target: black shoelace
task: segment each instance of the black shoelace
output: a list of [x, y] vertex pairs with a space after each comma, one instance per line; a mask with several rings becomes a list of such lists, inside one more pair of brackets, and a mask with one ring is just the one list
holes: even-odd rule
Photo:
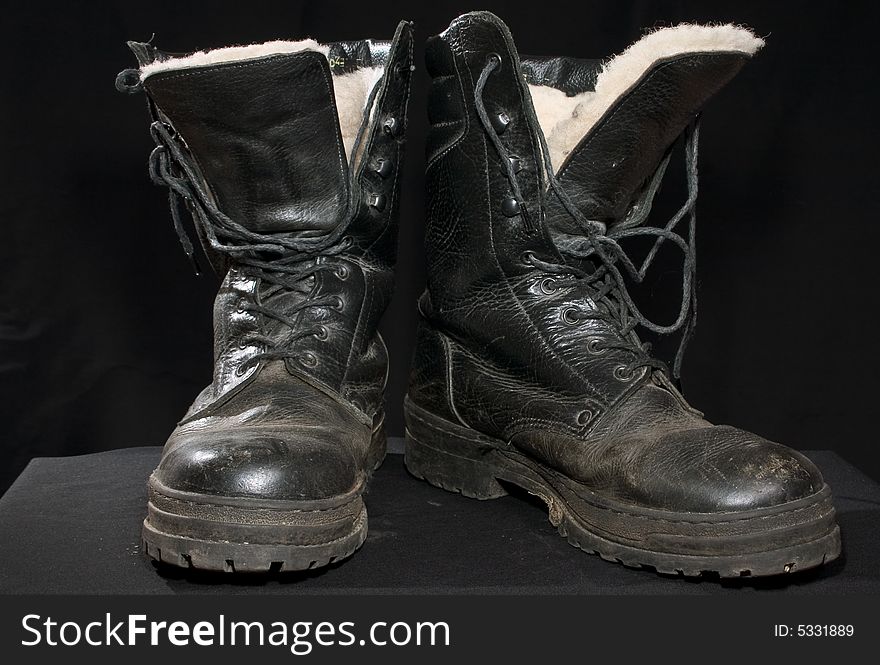
[[[338, 295], [327, 295], [319, 297], [305, 296], [295, 305], [286, 307], [284, 312], [259, 304], [286, 290], [293, 290], [323, 270], [334, 270], [342, 280], [347, 276], [345, 267], [320, 264], [318, 258], [342, 254], [352, 246], [351, 238], [345, 235], [358, 210], [356, 187], [350, 187], [346, 215], [330, 233], [314, 237], [279, 234], [265, 235], [251, 231], [219, 210], [210, 195], [205, 191], [180, 139], [169, 124], [158, 119], [151, 124], [150, 131], [156, 145], [149, 158], [149, 172], [153, 182], [169, 187], [169, 203], [175, 230], [183, 248], [198, 275], [200, 269], [195, 259], [194, 246], [183, 223], [181, 209], [184, 204], [212, 250], [224, 255], [247, 276], [257, 280], [258, 286], [253, 298], [242, 296], [238, 309], [278, 321], [289, 329], [288, 334], [279, 340], [258, 332], [243, 336], [240, 343], [257, 345], [264, 350], [247, 359], [236, 371], [240, 374], [263, 359], [300, 358], [306, 365], [314, 365], [316, 360], [310, 352], [299, 356], [293, 348], [297, 340], [310, 336], [325, 339], [328, 331], [322, 324], [298, 330], [297, 312], [310, 307], [325, 306], [341, 310], [343, 304]], [[363, 118], [351, 151], [349, 173], [354, 172], [374, 103], [383, 84], [376, 83], [366, 101]], [[126, 69], [117, 76], [116, 86], [119, 91], [131, 94], [145, 89], [138, 69]], [[151, 99], [150, 110], [154, 118], [160, 117]]]
[[[322, 256], [339, 255], [351, 246], [351, 239], [345, 235], [353, 217], [349, 215], [330, 232], [319, 237], [302, 237], [282, 234], [266, 235], [253, 232], [221, 212], [200, 184], [200, 180], [172, 128], [160, 120], [151, 123], [150, 131], [156, 145], [150, 156], [149, 169], [153, 182], [169, 187], [169, 200], [174, 226], [184, 250], [198, 271], [192, 242], [182, 221], [181, 206], [185, 204], [212, 250], [225, 255], [247, 276], [258, 280], [259, 300], [265, 302], [284, 290], [292, 290], [322, 270], [341, 270], [335, 266], [322, 265], [317, 259]], [[243, 295], [238, 309], [273, 319], [290, 329], [287, 335], [279, 340], [258, 332], [245, 335], [240, 342], [260, 346], [262, 351], [248, 358], [238, 369], [239, 374], [261, 360], [298, 357], [293, 348], [297, 340], [310, 336], [325, 338], [327, 331], [323, 326], [299, 327], [296, 314], [307, 307], [326, 306], [339, 309], [343, 304], [338, 296], [328, 295], [319, 297], [305, 296], [297, 303], [281, 312]], [[303, 361], [310, 364], [308, 355]]]
[[[527, 258], [536, 268], [552, 275], [551, 288], [583, 287], [596, 306], [590, 309], [572, 308], [562, 314], [569, 324], [585, 320], [602, 320], [619, 332], [619, 341], [591, 340], [591, 352], [600, 353], [611, 348], [631, 353], [633, 360], [617, 369], [616, 376], [625, 381], [639, 368], [652, 367], [669, 373], [664, 363], [650, 356], [650, 344], [642, 343], [634, 332], [637, 325], [658, 334], [669, 334], [682, 330], [681, 338], [673, 366], [673, 376], [679, 378], [684, 353], [696, 323], [695, 257], [695, 238], [697, 186], [698, 122], [694, 121], [685, 131], [685, 152], [688, 186], [687, 201], [664, 227], [644, 226], [670, 158], [668, 153], [624, 219], [608, 229], [604, 222], [587, 219], [572, 201], [558, 181], [553, 170], [545, 137], [538, 131], [542, 154], [542, 171], [549, 190], [553, 192], [581, 231], [582, 235], [556, 235], [554, 242], [563, 257], [571, 257], [578, 263], [589, 259], [599, 264], [590, 272], [573, 265], [544, 261], [529, 252]], [[622, 266], [628, 277], [638, 284], [643, 281], [660, 248], [665, 241], [670, 241], [683, 252], [682, 300], [677, 320], [666, 326], [652, 321], [642, 313], [628, 292], [625, 276], [618, 266]], [[527, 229], [535, 230], [535, 213], [528, 208], [517, 179], [513, 163], [491, 121], [483, 99], [483, 92], [489, 76], [501, 65], [500, 56], [491, 54], [475, 86], [476, 109], [484, 129], [498, 154]], [[654, 236], [656, 242], [638, 267], [619, 244], [621, 240], [636, 236]], [[673, 230], [687, 218], [687, 240]], [[534, 126], [539, 126], [534, 111], [526, 105], [525, 111]]]

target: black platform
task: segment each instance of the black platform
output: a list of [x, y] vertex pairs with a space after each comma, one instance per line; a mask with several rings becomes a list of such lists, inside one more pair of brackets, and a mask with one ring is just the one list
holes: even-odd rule
[[664, 577], [648, 570], [631, 570], [583, 553], [568, 545], [548, 522], [545, 505], [526, 494], [479, 502], [437, 489], [406, 474], [400, 454], [391, 454], [376, 474], [367, 495], [370, 529], [366, 545], [349, 560], [319, 571], [256, 578], [225, 574], [207, 574], [155, 566], [143, 553], [139, 536], [146, 503], [146, 478], [159, 460], [160, 448], [149, 446], [74, 457], [34, 459], [0, 501], [0, 593], [128, 594], [213, 593], [326, 593], [641, 594], [795, 593], [880, 593], [878, 530], [880, 523], [880, 486], [833, 453], [821, 450], [806, 453], [819, 465], [835, 493], [844, 543], [845, 557], [823, 568], [779, 578], [725, 582]]

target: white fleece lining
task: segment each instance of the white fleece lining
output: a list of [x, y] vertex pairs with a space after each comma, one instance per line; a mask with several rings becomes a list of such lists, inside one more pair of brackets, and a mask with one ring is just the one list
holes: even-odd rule
[[[329, 58], [329, 46], [320, 44], [311, 38], [298, 41], [274, 41], [244, 46], [233, 46], [198, 52], [184, 56], [156, 62], [145, 65], [140, 68], [141, 81], [160, 72], [207, 66], [219, 63], [248, 60], [271, 55], [295, 53], [305, 51], [315, 51]], [[366, 105], [371, 93], [384, 74], [384, 67], [364, 67], [349, 73], [332, 76], [333, 85], [340, 130], [346, 154], [350, 158], [356, 137], [362, 123]]]
[[765, 44], [751, 30], [731, 24], [713, 25], [682, 24], [677, 26], [659, 29], [648, 34], [605, 63], [597, 79], [594, 91], [587, 91], [568, 98], [560, 90], [547, 86], [530, 85], [530, 91], [538, 120], [547, 141], [553, 168], [557, 171], [574, 148], [602, 117], [608, 109], [659, 61], [689, 53], [720, 52], [740, 53], [751, 56]]

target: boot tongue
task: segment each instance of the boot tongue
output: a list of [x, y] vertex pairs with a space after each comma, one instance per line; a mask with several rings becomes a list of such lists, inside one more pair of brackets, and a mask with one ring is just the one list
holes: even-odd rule
[[[536, 102], [536, 110], [547, 140], [553, 168], [562, 187], [574, 204], [587, 219], [604, 222], [610, 227], [622, 219], [673, 143], [710, 97], [722, 88], [763, 44], [751, 31], [731, 25], [713, 26], [680, 25], [651, 33], [608, 62], [596, 78], [594, 89], [567, 96], [568, 116], [546, 123]], [[552, 234], [582, 234], [555, 194], [547, 200], [546, 217]]]
[[[365, 105], [384, 70], [367, 57], [368, 42], [353, 42], [329, 47], [307, 40], [300, 42], [273, 42], [172, 57], [143, 44], [131, 46], [140, 62], [143, 85], [161, 115], [182, 138], [219, 209], [233, 221], [258, 234], [295, 233], [318, 236], [335, 228], [349, 213], [348, 153], [365, 116]], [[368, 66], [357, 68], [353, 63], [360, 61]]]

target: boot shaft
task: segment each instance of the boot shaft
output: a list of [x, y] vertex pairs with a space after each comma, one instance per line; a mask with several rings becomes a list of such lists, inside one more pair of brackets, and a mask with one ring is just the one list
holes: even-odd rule
[[149, 99], [152, 118], [170, 127], [220, 211], [255, 234], [294, 234], [300, 237], [315, 237], [332, 231], [349, 219], [357, 219], [353, 232], [373, 231], [364, 238], [372, 241], [385, 230], [383, 225], [364, 223], [371, 217], [394, 224], [395, 183], [399, 165], [394, 144], [399, 144], [405, 123], [411, 65], [411, 24], [402, 21], [392, 41], [364, 40], [323, 45], [309, 39], [295, 42], [278, 41], [242, 47], [229, 47], [183, 55], [165, 54], [149, 44], [129, 43], [141, 66], [136, 74]]
[[[535, 269], [525, 256], [536, 256], [544, 263], [568, 264], [589, 274], [597, 262], [584, 262], [569, 249], [584, 245], [583, 236], [635, 226], [644, 222], [673, 144], [711, 96], [728, 82], [763, 42], [747, 30], [732, 26], [709, 27], [685, 25], [653, 32], [610, 61], [519, 56], [507, 27], [491, 13], [475, 12], [456, 19], [448, 30], [428, 43], [427, 61], [432, 80], [428, 150], [428, 224], [426, 246], [429, 265], [425, 314], [434, 313], [458, 335], [478, 334], [487, 324], [461, 305], [474, 294], [487, 294], [490, 286], [518, 280]], [[664, 333], [683, 327], [680, 320], [675, 326], [657, 326], [650, 329]], [[456, 319], [456, 313], [464, 311], [477, 322]], [[505, 299], [504, 288], [495, 288], [493, 296]], [[692, 257], [686, 257], [686, 269], [693, 268]], [[609, 255], [605, 264], [622, 258]], [[687, 254], [689, 241], [681, 240]]]
[[[508, 260], [527, 251], [556, 255], [553, 241], [562, 233], [583, 233], [554, 191], [548, 191], [547, 172], [553, 175], [584, 218], [612, 226], [625, 218], [678, 137], [710, 97], [720, 90], [764, 43], [748, 30], [730, 25], [714, 26], [682, 25], [653, 32], [608, 61], [558, 57], [540, 58], [518, 55], [508, 28], [489, 12], [475, 12], [456, 19], [445, 33], [429, 40], [426, 57], [433, 84], [428, 108], [431, 125], [428, 142], [428, 223], [429, 289], [434, 300], [442, 299], [451, 260], [466, 268], [471, 255], [482, 256], [493, 243], [504, 275], [517, 274], [517, 264]], [[511, 184], [504, 176], [503, 163], [481, 125], [474, 90], [488, 60], [500, 56], [499, 65], [489, 74], [481, 96], [490, 120], [513, 167], [523, 200], [514, 202]], [[458, 286], [484, 282], [481, 265], [472, 279], [459, 280]], [[549, 154], [542, 155], [541, 136]], [[430, 286], [431, 277], [444, 281]], [[527, 210], [527, 220], [517, 210]]]
[[[493, 14], [478, 12], [457, 18], [444, 33], [428, 42], [426, 56], [431, 85], [427, 155], [427, 224], [428, 290], [419, 303], [423, 316], [409, 393], [417, 403], [445, 404], [444, 416], [505, 439], [532, 423], [583, 437], [599, 421], [617, 425], [616, 406], [636, 395], [645, 412], [669, 412], [697, 418], [666, 376], [665, 365], [653, 358], [635, 333], [636, 324], [665, 332], [691, 329], [692, 292], [686, 293], [679, 320], [665, 328], [646, 321], [626, 291], [624, 273], [631, 268], [617, 242], [643, 221], [672, 145], [710, 96], [723, 86], [762, 43], [748, 31], [730, 26], [711, 28], [687, 26], [656, 32], [611, 61], [520, 57], [507, 27]], [[693, 243], [661, 228], [657, 234], [684, 249], [688, 288], [693, 267]], [[691, 222], [694, 197], [688, 203]], [[695, 159], [689, 161], [695, 179]]]
[[[252, 382], [266, 362], [283, 360], [289, 372], [354, 406], [369, 421], [380, 407], [388, 356], [375, 328], [391, 297], [396, 249], [399, 185], [412, 50], [410, 23], [402, 22], [390, 43], [368, 40], [321, 45], [312, 41], [278, 42], [174, 56], [144, 44], [130, 44], [141, 66], [136, 76], [126, 77], [147, 93], [157, 147], [151, 159], [151, 173], [190, 209], [204, 250], [223, 280], [215, 305], [215, 380], [193, 405], [192, 416], [242, 384]], [[188, 241], [172, 200], [176, 225], [186, 248]]]
[[[748, 30], [731, 25], [705, 26], [685, 24], [652, 32], [603, 64], [589, 87], [566, 98], [562, 114], [557, 107], [548, 114], [538, 101], [543, 93], [556, 92], [553, 88], [530, 86], [541, 126], [549, 147], [553, 170], [561, 186], [585, 218], [602, 222], [610, 227], [623, 220], [673, 144], [710, 98], [726, 85], [764, 43]], [[578, 232], [558, 196], [549, 196], [546, 213], [551, 232]]]

